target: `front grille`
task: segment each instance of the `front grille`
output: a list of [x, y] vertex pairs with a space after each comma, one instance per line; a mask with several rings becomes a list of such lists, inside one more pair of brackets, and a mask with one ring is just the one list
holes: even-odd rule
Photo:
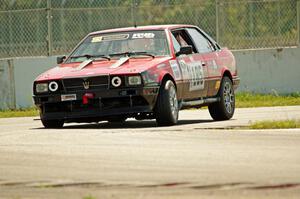
[[76, 78], [64, 79], [63, 80], [64, 87], [66, 91], [75, 91], [84, 90], [103, 89], [108, 89], [109, 83], [109, 79], [107, 75], [103, 76], [89, 77], [80, 78]]

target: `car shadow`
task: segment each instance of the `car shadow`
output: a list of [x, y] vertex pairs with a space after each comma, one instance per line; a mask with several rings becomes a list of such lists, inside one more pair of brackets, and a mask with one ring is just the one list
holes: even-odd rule
[[[96, 123], [90, 124], [81, 124], [71, 125], [67, 125], [62, 128], [67, 129], [131, 129], [144, 128], [148, 128], [161, 127], [156, 124], [155, 120], [147, 120], [145, 121], [127, 121], [123, 123], [115, 123], [103, 122], [95, 124]], [[191, 124], [204, 123], [213, 122], [213, 120], [179, 120], [177, 124], [177, 126], [187, 125]]]
[[[171, 126], [162, 126], [162, 127], [157, 125], [155, 120], [151, 120], [135, 121], [130, 120], [123, 123], [114, 123], [104, 122], [85, 124], [87, 123], [82, 124], [78, 123], [79, 124], [75, 124], [73, 123], [67, 124], [62, 128], [60, 129], [132, 129], [149, 128], [153, 128], [157, 127], [162, 128], [167, 128]], [[202, 119], [203, 120], [196, 119], [198, 120], [179, 120], [177, 124], [175, 125], [180, 126], [194, 124], [208, 123], [215, 122], [214, 120]], [[42, 127], [38, 128], [33, 128], [36, 129], [46, 129]]]

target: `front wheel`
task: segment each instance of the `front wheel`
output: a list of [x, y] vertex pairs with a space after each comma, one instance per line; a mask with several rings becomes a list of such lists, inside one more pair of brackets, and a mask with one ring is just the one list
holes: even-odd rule
[[41, 119], [42, 123], [45, 128], [62, 128], [64, 124], [64, 121], [62, 120], [49, 120]]
[[166, 82], [165, 80], [161, 86], [157, 100], [155, 110], [156, 121], [159, 126], [168, 126], [176, 124], [178, 120], [178, 113], [179, 111], [178, 106], [177, 93], [176, 88], [174, 84], [171, 80], [167, 80]]
[[211, 104], [208, 106], [210, 115], [213, 119], [218, 121], [225, 120], [229, 120], [233, 116], [235, 109], [235, 97], [234, 90], [232, 85], [232, 81], [228, 78], [230, 77], [225, 76], [222, 80], [220, 89], [218, 95], [220, 99], [218, 102]]

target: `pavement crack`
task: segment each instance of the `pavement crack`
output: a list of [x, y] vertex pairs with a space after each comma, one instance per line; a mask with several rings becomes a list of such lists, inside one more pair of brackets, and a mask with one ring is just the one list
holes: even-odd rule
[[45, 183], [49, 181], [15, 181], [9, 182], [2, 180], [4, 182], [0, 182], [0, 186], [30, 186], [28, 185], [39, 183], [39, 184], [41, 183]]
[[53, 188], [70, 187], [94, 187], [103, 186], [103, 183], [97, 182], [72, 182], [68, 183], [45, 183], [31, 184], [30, 187], [41, 188], [45, 188], [45, 187], [49, 188]]
[[274, 189], [282, 189], [293, 188], [300, 187], [300, 183], [286, 183], [284, 184], [271, 185], [259, 186], [249, 187], [249, 189], [259, 190]]
[[21, 187], [44, 188], [51, 188], [74, 187], [89, 187], [89, 188], [93, 187], [97, 188], [112, 187], [125, 187], [148, 188], [176, 188], [180, 187], [185, 188], [201, 190], [215, 190], [234, 189], [238, 189], [261, 190], [270, 190], [281, 189], [296, 188], [300, 187], [300, 183], [290, 183], [267, 185], [259, 185], [249, 182], [240, 182], [224, 183], [216, 184], [198, 185], [194, 183], [186, 182], [169, 182], [153, 184], [143, 184], [119, 183], [119, 184], [104, 182], [69, 182], [41, 181], [13, 181], [9, 182], [4, 180], [0, 180], [0, 187]]
[[167, 183], [159, 184], [143, 185], [138, 186], [138, 187], [145, 188], [161, 187], [175, 187], [183, 185], [187, 185], [191, 183], [185, 182], [169, 182]]
[[204, 189], [202, 190], [209, 189], [223, 189], [238, 188], [242, 188], [246, 186], [252, 185], [254, 183], [244, 182], [239, 182], [235, 183], [228, 183], [216, 184], [206, 185], [202, 185], [192, 186], [188, 188], [197, 189]]

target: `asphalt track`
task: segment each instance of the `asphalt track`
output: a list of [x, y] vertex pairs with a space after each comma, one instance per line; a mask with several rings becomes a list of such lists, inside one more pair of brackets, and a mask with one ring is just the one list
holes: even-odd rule
[[68, 124], [62, 129], [44, 129], [36, 118], [20, 118], [0, 119], [0, 198], [19, 199], [38, 199], [43, 198], [64, 199], [68, 198], [77, 199], [91, 196], [96, 199], [115, 198], [125, 199], [162, 198], [254, 198], [300, 198], [300, 129], [280, 130], [244, 130], [239, 128], [257, 120], [300, 119], [300, 106], [283, 107], [238, 109], [233, 119], [225, 122], [215, 122], [211, 120], [207, 110], [180, 111], [180, 121], [178, 125], [170, 127], [156, 127], [155, 121], [138, 121], [130, 120], [121, 125], [110, 124], [106, 122], [95, 124]]

